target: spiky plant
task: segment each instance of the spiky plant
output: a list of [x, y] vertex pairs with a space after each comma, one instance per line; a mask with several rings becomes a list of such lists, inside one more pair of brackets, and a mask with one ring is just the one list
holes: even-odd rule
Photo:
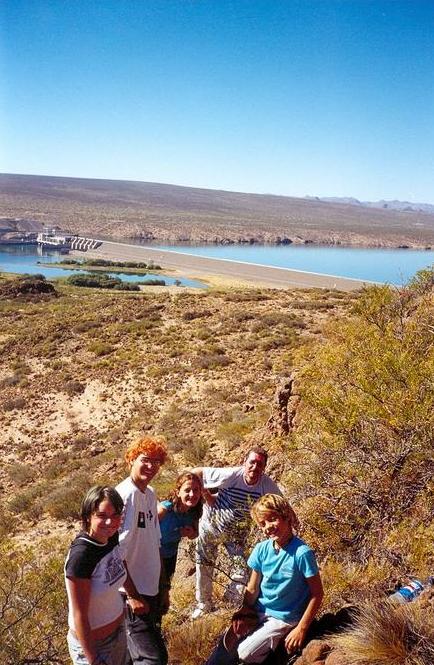
[[362, 606], [355, 625], [335, 637], [331, 640], [351, 665], [432, 665], [434, 661], [434, 608], [432, 604], [428, 603], [415, 602], [407, 605], [393, 605], [389, 600], [377, 603]]

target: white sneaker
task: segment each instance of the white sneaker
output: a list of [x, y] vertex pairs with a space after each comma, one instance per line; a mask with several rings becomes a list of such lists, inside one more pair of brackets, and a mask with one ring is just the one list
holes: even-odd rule
[[209, 604], [203, 603], [199, 603], [196, 608], [195, 608], [191, 614], [191, 619], [194, 620], [204, 616], [209, 613], [213, 610], [212, 606]]

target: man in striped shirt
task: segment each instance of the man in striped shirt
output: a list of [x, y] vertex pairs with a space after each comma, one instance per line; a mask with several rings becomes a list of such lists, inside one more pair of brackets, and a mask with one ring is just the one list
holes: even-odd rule
[[199, 525], [199, 534], [196, 551], [196, 594], [197, 606], [191, 615], [194, 620], [212, 610], [212, 585], [213, 571], [217, 556], [217, 548], [220, 543], [224, 545], [231, 559], [232, 567], [230, 574], [231, 582], [229, 595], [233, 601], [237, 601], [237, 592], [241, 600], [247, 572], [243, 547], [245, 543], [250, 525], [250, 506], [266, 493], [282, 494], [276, 483], [264, 473], [267, 461], [267, 453], [263, 448], [253, 447], [248, 452], [242, 466], [218, 468], [212, 467], [200, 467], [193, 470], [202, 480], [205, 489], [219, 489], [216, 495], [207, 492], [203, 515]]

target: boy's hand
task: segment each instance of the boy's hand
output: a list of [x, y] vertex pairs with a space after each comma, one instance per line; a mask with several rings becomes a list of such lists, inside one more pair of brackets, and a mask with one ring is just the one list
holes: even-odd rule
[[148, 614], [150, 610], [149, 603], [148, 605], [147, 601], [141, 598], [136, 598], [128, 597], [128, 603], [133, 613], [137, 615]]
[[258, 616], [255, 610], [251, 607], [243, 606], [241, 609], [234, 613], [232, 620], [232, 627], [236, 636], [240, 638], [245, 636], [251, 632], [257, 627], [258, 623]]
[[307, 630], [299, 625], [297, 625], [289, 632], [285, 639], [285, 646], [288, 653], [293, 653], [301, 648], [305, 640]]

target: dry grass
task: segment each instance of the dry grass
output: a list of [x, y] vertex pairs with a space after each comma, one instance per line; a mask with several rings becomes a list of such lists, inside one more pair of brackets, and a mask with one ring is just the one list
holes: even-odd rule
[[420, 602], [416, 602], [406, 605], [394, 605], [390, 602], [385, 602], [362, 606], [356, 625], [343, 633], [335, 637], [332, 641], [339, 649], [352, 665], [432, 665], [434, 661], [434, 607]]
[[206, 661], [210, 654], [220, 635], [227, 627], [230, 614], [229, 612], [211, 614], [195, 621], [188, 621], [188, 623], [175, 624], [165, 630], [167, 637], [167, 644], [170, 657], [170, 665], [197, 665]]

